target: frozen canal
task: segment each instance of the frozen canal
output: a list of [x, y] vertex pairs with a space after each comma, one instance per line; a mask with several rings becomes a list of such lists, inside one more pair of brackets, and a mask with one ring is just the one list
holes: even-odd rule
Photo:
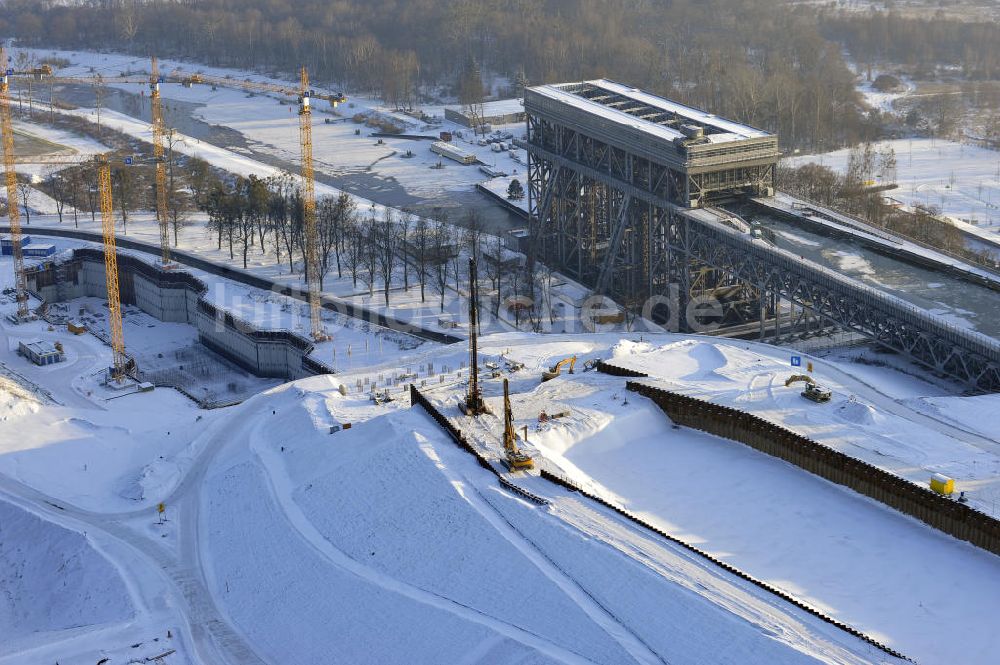
[[754, 218], [774, 231], [777, 246], [852, 278], [901, 298], [940, 317], [953, 325], [972, 329], [1000, 340], [1000, 294], [944, 273], [916, 266], [875, 252], [854, 241], [820, 235], [802, 227], [767, 216], [758, 216]]

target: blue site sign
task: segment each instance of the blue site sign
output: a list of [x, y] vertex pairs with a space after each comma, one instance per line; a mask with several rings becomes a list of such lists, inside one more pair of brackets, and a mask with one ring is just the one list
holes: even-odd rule
[[802, 360], [801, 356], [791, 356], [791, 366], [794, 367], [801, 367], [802, 365]]

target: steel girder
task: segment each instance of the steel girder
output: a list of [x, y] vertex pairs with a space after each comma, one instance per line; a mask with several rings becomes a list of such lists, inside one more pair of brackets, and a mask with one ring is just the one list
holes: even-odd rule
[[776, 295], [826, 318], [847, 329], [857, 332], [934, 370], [980, 390], [989, 391], [1000, 390], [1000, 343], [986, 336], [946, 324], [900, 299], [872, 289], [783, 251], [753, 240], [722, 226], [689, 219], [679, 227], [685, 237], [676, 249], [689, 253], [691, 258], [730, 273], [736, 278], [756, 286], [764, 293]]

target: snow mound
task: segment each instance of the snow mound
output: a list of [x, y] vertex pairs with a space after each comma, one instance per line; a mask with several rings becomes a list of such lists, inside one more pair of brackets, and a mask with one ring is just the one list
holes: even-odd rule
[[837, 416], [844, 421], [853, 424], [865, 426], [874, 426], [879, 424], [884, 419], [871, 405], [855, 401], [847, 400], [841, 403], [837, 409]]
[[92, 547], [84, 536], [56, 525], [6, 502], [0, 502], [0, 657], [5, 654], [4, 645], [31, 634], [125, 621], [133, 616], [134, 610], [127, 590], [116, 569]]
[[112, 426], [96, 424], [86, 419], [77, 417], [72, 417], [62, 421], [55, 423], [60, 424], [64, 423], [88, 432], [114, 432], [124, 434], [130, 434], [130, 429], [116, 425]]
[[697, 362], [697, 369], [683, 378], [690, 381], [705, 381], [728, 380], [717, 371], [727, 366], [728, 360], [724, 352], [715, 344], [703, 342], [695, 342], [688, 353], [688, 357]]
[[638, 342], [626, 339], [622, 339], [611, 348], [612, 358], [619, 358], [647, 353], [653, 348], [651, 344], [647, 342]]
[[0, 379], [0, 421], [5, 421], [9, 419], [37, 413], [42, 405], [29, 393], [20, 389], [17, 385]]

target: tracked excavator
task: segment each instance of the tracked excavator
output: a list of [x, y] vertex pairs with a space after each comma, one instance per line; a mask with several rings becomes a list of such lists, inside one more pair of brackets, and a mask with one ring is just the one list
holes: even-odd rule
[[790, 376], [785, 382], [786, 387], [800, 381], [806, 384], [805, 389], [800, 393], [802, 397], [818, 403], [822, 403], [829, 402], [832, 397], [831, 391], [817, 384], [813, 377], [806, 375], [799, 374]]
[[560, 361], [546, 371], [543, 371], [542, 378], [542, 382], [548, 381], [559, 376], [563, 367], [567, 365], [569, 366], [568, 373], [573, 375], [577, 356], [571, 356]]

